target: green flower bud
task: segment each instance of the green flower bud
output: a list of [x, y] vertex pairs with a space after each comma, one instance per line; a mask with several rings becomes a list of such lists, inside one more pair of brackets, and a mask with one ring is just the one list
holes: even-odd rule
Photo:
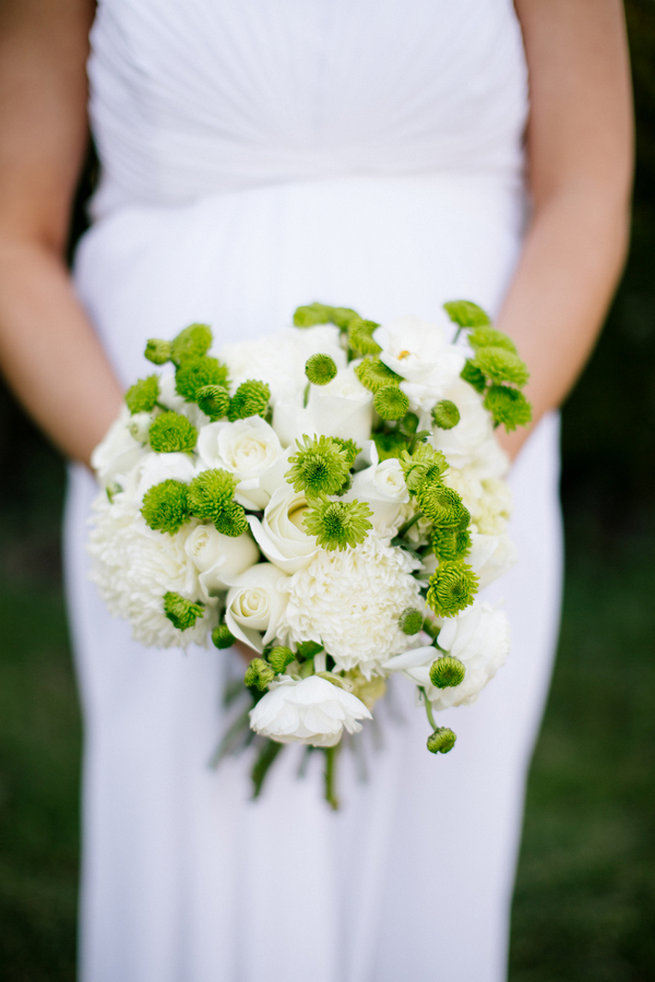
[[355, 367], [355, 373], [363, 386], [374, 393], [384, 386], [397, 385], [403, 378], [389, 368], [377, 357], [367, 356]]
[[469, 333], [468, 338], [469, 344], [475, 349], [482, 347], [491, 346], [505, 349], [517, 355], [516, 346], [512, 339], [504, 333], [490, 326], [484, 327], [479, 327]]
[[447, 753], [454, 747], [456, 740], [456, 735], [450, 728], [444, 727], [439, 727], [427, 738], [427, 749], [432, 753]]
[[249, 379], [240, 384], [230, 402], [228, 413], [228, 418], [231, 422], [257, 415], [262, 417], [266, 415], [270, 398], [270, 388], [264, 381]]
[[248, 687], [256, 688], [260, 691], [265, 691], [270, 683], [274, 680], [276, 674], [272, 667], [262, 658], [255, 658], [249, 663], [244, 676], [244, 684]]
[[443, 655], [435, 660], [430, 667], [430, 679], [433, 685], [438, 688], [456, 687], [463, 681], [466, 671], [464, 663], [460, 660], [450, 655]]
[[449, 527], [438, 527], [432, 529], [432, 546], [435, 554], [439, 560], [454, 560], [462, 558], [471, 550], [471, 537], [467, 528]]
[[285, 479], [298, 492], [304, 491], [308, 497], [315, 497], [320, 494], [338, 494], [349, 479], [350, 462], [349, 456], [335, 439], [325, 436], [311, 437], [306, 435], [296, 442], [299, 451], [288, 459], [293, 466], [285, 475]]
[[216, 385], [212, 384], [201, 387], [196, 393], [198, 406], [213, 422], [226, 416], [230, 405], [230, 397], [227, 388], [221, 385]]
[[175, 628], [183, 631], [194, 625], [197, 619], [203, 616], [204, 610], [204, 604], [201, 602], [193, 602], [186, 599], [178, 593], [169, 590], [163, 597], [164, 607], [164, 612]]
[[500, 347], [489, 346], [479, 348], [476, 352], [474, 364], [487, 378], [496, 383], [508, 382], [519, 387], [525, 385], [529, 378], [529, 373], [525, 364], [520, 357], [512, 352]]
[[186, 417], [173, 411], [165, 411], [154, 419], [149, 429], [149, 443], [154, 452], [190, 452], [195, 448], [197, 437], [197, 430]]
[[333, 308], [321, 303], [316, 302], [309, 305], [301, 306], [296, 309], [293, 316], [293, 322], [296, 327], [305, 328], [320, 324], [332, 323], [331, 317]]
[[212, 345], [212, 332], [208, 325], [197, 323], [190, 325], [177, 334], [171, 345], [171, 358], [177, 366], [189, 358], [195, 359], [205, 355]]
[[344, 550], [348, 547], [354, 547], [364, 541], [372, 525], [368, 519], [373, 513], [366, 502], [352, 501], [332, 501], [325, 498], [321, 498], [311, 502], [303, 518], [303, 525], [308, 534], [315, 536], [319, 545], [329, 551], [337, 549]]
[[385, 420], [399, 420], [406, 414], [409, 409], [409, 399], [405, 393], [396, 385], [391, 385], [381, 386], [375, 393], [373, 404], [375, 410], [380, 417]]
[[227, 367], [215, 358], [203, 355], [197, 357], [187, 356], [177, 369], [175, 376], [175, 386], [177, 393], [190, 402], [196, 402], [199, 391], [206, 386], [213, 385], [227, 387], [228, 375]]
[[159, 385], [157, 375], [152, 375], [138, 381], [129, 388], [125, 395], [125, 402], [131, 414], [143, 412], [151, 412], [155, 406], [159, 395]]
[[296, 659], [293, 651], [288, 647], [279, 645], [273, 647], [268, 654], [268, 661], [276, 674], [282, 673], [289, 664]]
[[438, 617], [448, 617], [453, 616], [472, 604], [478, 585], [478, 577], [470, 566], [461, 560], [441, 562], [437, 569], [430, 578], [426, 599], [428, 605]]
[[468, 359], [465, 364], [459, 376], [474, 388], [477, 392], [482, 393], [486, 387], [486, 380], [485, 376], [479, 368], [474, 363], [471, 359]]
[[333, 359], [327, 354], [316, 353], [310, 356], [307, 360], [305, 366], [305, 374], [311, 384], [318, 385], [324, 385], [330, 382], [337, 374], [337, 367]]
[[303, 641], [298, 644], [296, 650], [296, 657], [300, 660], [310, 659], [323, 650], [323, 645], [313, 641]]
[[442, 399], [433, 408], [431, 413], [433, 424], [438, 427], [447, 430], [453, 428], [460, 420], [460, 413], [458, 408], [455, 403], [450, 400]]
[[447, 470], [448, 466], [446, 459], [442, 452], [435, 450], [429, 443], [419, 443], [411, 453], [406, 450], [401, 452], [399, 459], [404, 476], [406, 485], [410, 493], [415, 494], [418, 488], [425, 484], [440, 480], [441, 476]]
[[416, 500], [423, 514], [437, 527], [459, 528], [466, 527], [470, 521], [470, 514], [463, 504], [461, 497], [457, 492], [441, 483], [433, 481], [426, 481], [416, 489]]
[[503, 385], [492, 385], [485, 394], [484, 406], [492, 415], [495, 425], [504, 425], [508, 432], [514, 430], [518, 426], [524, 426], [528, 424], [532, 417], [531, 405], [520, 390]]
[[169, 479], [155, 485], [146, 491], [143, 498], [141, 513], [148, 526], [153, 529], [172, 534], [176, 533], [189, 518], [190, 514], [188, 503], [188, 487], [180, 481]]
[[463, 328], [469, 328], [489, 325], [491, 322], [489, 317], [481, 307], [470, 301], [460, 300], [443, 303], [443, 307], [452, 322]]
[[377, 355], [382, 349], [380, 345], [373, 339], [372, 334], [379, 325], [373, 321], [364, 320], [360, 318], [354, 318], [348, 326], [348, 345], [356, 356]]
[[203, 472], [193, 479], [189, 487], [189, 507], [193, 515], [202, 521], [213, 523], [220, 533], [235, 537], [247, 531], [248, 526], [243, 507], [234, 501], [236, 483], [232, 474], [225, 470], [211, 469]]
[[347, 330], [354, 321], [361, 321], [359, 314], [351, 308], [341, 307], [330, 308], [330, 322], [342, 330]]
[[157, 365], [163, 365], [171, 359], [172, 350], [172, 346], [170, 342], [160, 339], [148, 339], [144, 353], [148, 360]]
[[400, 615], [398, 623], [401, 631], [407, 635], [415, 635], [420, 631], [423, 625], [424, 618], [422, 613], [416, 608], [408, 607]]
[[211, 637], [213, 644], [219, 649], [226, 649], [230, 647], [235, 643], [236, 639], [232, 634], [226, 624], [219, 624], [212, 630]]

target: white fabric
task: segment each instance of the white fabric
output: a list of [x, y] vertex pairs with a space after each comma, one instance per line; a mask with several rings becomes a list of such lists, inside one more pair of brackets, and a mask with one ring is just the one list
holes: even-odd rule
[[[104, 174], [94, 205], [95, 223], [78, 248], [75, 276], [79, 293], [124, 383], [148, 371], [141, 354], [147, 336], [169, 336], [193, 320], [212, 323], [217, 341], [257, 336], [286, 325], [296, 304], [317, 300], [352, 306], [378, 321], [413, 312], [428, 319], [444, 300], [465, 296], [496, 312], [516, 261], [524, 218], [521, 137], [527, 106], [526, 73], [518, 25], [510, 0], [184, 0], [101, 0], [92, 35], [90, 110]], [[354, 761], [346, 757], [340, 778], [343, 810], [335, 816], [321, 801], [321, 771], [314, 757], [305, 780], [296, 780], [296, 752], [276, 765], [261, 801], [250, 803], [246, 759], [230, 759], [215, 773], [205, 766], [222, 730], [221, 686], [242, 669], [234, 652], [141, 650], [130, 641], [128, 625], [110, 620], [86, 578], [84, 519], [92, 491], [89, 477], [72, 473], [66, 528], [68, 588], [86, 726], [81, 968], [82, 982], [398, 982], [500, 982], [505, 976], [508, 912], [521, 816], [524, 776], [547, 687], [559, 601], [560, 539], [557, 500], [557, 422], [551, 417], [536, 432], [513, 473], [520, 564], [500, 586], [513, 621], [511, 659], [475, 704], [443, 715], [459, 736], [451, 755], [435, 758], [424, 749], [428, 726], [406, 689], [396, 686], [397, 721], [384, 719], [382, 751], [369, 754], [369, 781], [361, 784]]]

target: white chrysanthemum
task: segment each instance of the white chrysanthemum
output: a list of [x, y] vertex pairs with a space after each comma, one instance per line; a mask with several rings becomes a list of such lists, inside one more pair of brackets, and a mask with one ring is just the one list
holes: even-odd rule
[[124, 494], [116, 495], [112, 503], [101, 493], [93, 504], [93, 522], [89, 543], [89, 552], [92, 558], [91, 578], [96, 585], [111, 614], [130, 621], [134, 638], [147, 646], [166, 647], [186, 647], [191, 643], [205, 644], [210, 630], [217, 622], [214, 603], [210, 601], [202, 618], [192, 627], [182, 632], [174, 627], [163, 611], [163, 595], [173, 590], [194, 603], [203, 596], [196, 568], [184, 549], [189, 532], [184, 528], [173, 535], [152, 530], [146, 525], [137, 508]]
[[362, 727], [359, 719], [372, 719], [369, 709], [353, 694], [321, 677], [310, 676], [299, 681], [286, 677], [279, 678], [250, 712], [250, 725], [257, 733], [283, 743], [299, 742], [313, 746], [328, 747], [336, 745], [340, 740], [344, 730], [352, 734], [360, 731]]
[[443, 479], [445, 484], [459, 493], [465, 506], [469, 510], [473, 524], [480, 533], [487, 535], [499, 535], [504, 532], [511, 512], [511, 492], [508, 485], [505, 481], [495, 477], [482, 477], [478, 469], [472, 467], [462, 469], [451, 467], [445, 472]]
[[291, 641], [314, 640], [322, 643], [335, 660], [339, 669], [347, 670], [358, 667], [367, 678], [379, 671], [382, 662], [408, 647], [408, 638], [398, 627], [398, 616], [409, 606], [423, 606], [417, 582], [411, 574], [418, 564], [405, 552], [371, 531], [367, 537], [361, 545], [341, 551], [320, 550], [309, 566], [293, 574], [288, 583], [289, 597], [284, 620]]

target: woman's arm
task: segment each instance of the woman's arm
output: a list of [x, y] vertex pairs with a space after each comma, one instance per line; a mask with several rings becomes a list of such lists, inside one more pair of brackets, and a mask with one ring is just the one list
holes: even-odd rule
[[0, 270], [0, 366], [12, 389], [41, 427], [67, 455], [85, 462], [118, 411], [122, 392], [99, 343], [73, 291], [64, 260], [72, 199], [87, 144], [85, 65], [94, 4], [86, 0], [4, 0], [0, 7]]
[[[533, 403], [534, 425], [545, 412], [560, 405], [580, 373], [594, 345], [624, 263], [627, 248], [633, 159], [633, 138], [630, 75], [622, 5], [618, 0], [515, 0], [523, 32], [528, 64], [531, 108], [528, 131], [529, 182], [533, 200], [533, 214], [518, 267], [498, 319], [498, 327], [515, 338], [532, 374], [526, 393]], [[528, 434], [519, 432], [502, 436], [503, 445], [514, 457]]]

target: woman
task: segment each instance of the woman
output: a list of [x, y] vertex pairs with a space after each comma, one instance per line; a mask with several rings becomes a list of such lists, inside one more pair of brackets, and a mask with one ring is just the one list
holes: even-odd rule
[[[621, 5], [612, 0], [482, 0], [448, 3], [252, 1], [102, 0], [94, 18], [90, 63], [91, 117], [104, 175], [93, 205], [95, 223], [78, 250], [74, 286], [62, 261], [70, 202], [86, 144], [86, 38], [95, 13], [87, 0], [68, 0], [51, 8], [32, 0], [5, 0], [3, 7], [0, 277], [0, 353], [7, 378], [36, 419], [70, 458], [84, 464], [119, 408], [123, 385], [141, 373], [144, 338], [170, 335], [191, 320], [207, 320], [218, 338], [256, 336], [286, 322], [294, 305], [316, 299], [351, 305], [378, 320], [409, 312], [427, 317], [445, 299], [464, 296], [484, 305], [517, 343], [530, 368], [535, 430], [512, 470], [520, 564], [503, 587], [515, 635], [512, 660], [475, 706], [457, 711], [457, 752], [436, 761], [422, 749], [423, 721], [407, 706], [405, 726], [387, 726], [386, 743], [363, 786], [344, 774], [345, 811], [334, 818], [323, 808], [314, 779], [298, 782], [292, 764], [282, 762], [261, 802], [249, 805], [244, 761], [229, 761], [214, 775], [202, 766], [220, 729], [220, 689], [238, 656], [141, 651], [129, 641], [128, 626], [111, 622], [85, 581], [83, 520], [93, 487], [80, 467], [73, 474], [68, 515], [68, 579], [86, 724], [82, 976], [87, 982], [243, 979], [394, 980], [400, 977], [495, 982], [505, 977], [508, 917], [525, 773], [547, 686], [559, 595], [556, 422], [553, 415], [589, 353], [620, 271], [626, 248], [631, 159], [629, 77]], [[503, 441], [514, 458], [526, 437], [523, 433]], [[522, 136], [527, 122], [528, 214]]]

